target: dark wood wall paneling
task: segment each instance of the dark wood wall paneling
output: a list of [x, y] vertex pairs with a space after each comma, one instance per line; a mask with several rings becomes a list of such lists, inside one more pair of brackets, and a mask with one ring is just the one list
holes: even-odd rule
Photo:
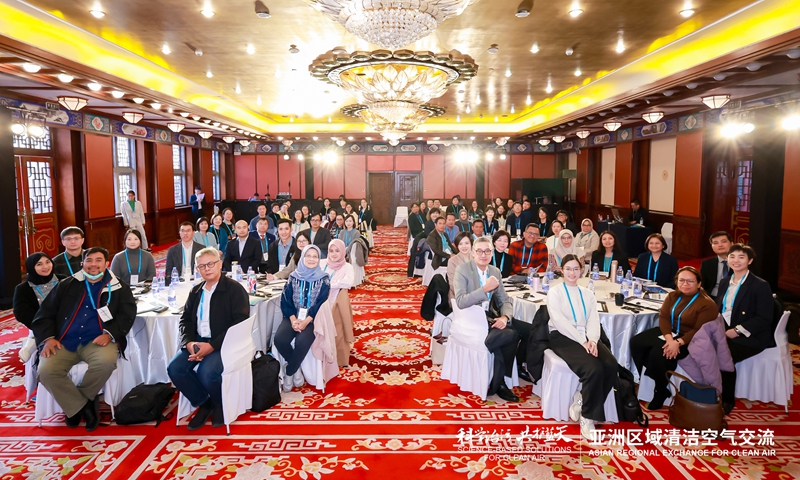
[[10, 128], [12, 119], [10, 110], [3, 108], [0, 111], [0, 170], [6, 173], [0, 177], [0, 253], [0, 304], [1, 308], [10, 308], [15, 287], [21, 281], [20, 268], [20, 239], [18, 225], [15, 180], [15, 165], [12, 133]]

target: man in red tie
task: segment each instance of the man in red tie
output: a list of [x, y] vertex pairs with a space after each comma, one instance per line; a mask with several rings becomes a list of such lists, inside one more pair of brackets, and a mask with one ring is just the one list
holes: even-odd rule
[[268, 228], [268, 223], [267, 218], [261, 218], [257, 220], [256, 231], [250, 232], [250, 236], [259, 241], [261, 254], [261, 259], [258, 268], [258, 272], [263, 273], [267, 273], [268, 254], [270, 245], [275, 241], [275, 237], [271, 234], [267, 232]]

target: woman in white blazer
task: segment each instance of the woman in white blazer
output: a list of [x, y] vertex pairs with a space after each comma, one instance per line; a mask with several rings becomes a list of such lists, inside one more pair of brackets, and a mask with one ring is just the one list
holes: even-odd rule
[[126, 228], [135, 229], [141, 234], [141, 248], [148, 251], [150, 250], [146, 236], [144, 225], [145, 221], [145, 214], [141, 202], [136, 199], [136, 193], [132, 190], [127, 192], [128, 201], [122, 203], [120, 209], [123, 221]]

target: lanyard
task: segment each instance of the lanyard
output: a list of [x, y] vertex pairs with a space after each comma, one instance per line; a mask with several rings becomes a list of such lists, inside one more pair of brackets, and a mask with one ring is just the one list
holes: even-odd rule
[[[99, 309], [100, 298], [99, 297], [96, 307], [90, 287], [89, 283], [85, 278], [84, 280], [88, 295], [89, 295], [90, 301], [92, 305], [96, 310]], [[108, 286], [108, 297], [106, 305], [110, 305], [111, 295], [111, 291], [110, 280]]]
[[[744, 282], [749, 274], [749, 270], [742, 278], [739, 282], [731, 304], [731, 310], [741, 287]], [[727, 299], [730, 292], [730, 288], [728, 288], [723, 299], [722, 306], [722, 313], [726, 312]]]
[[228, 232], [229, 236], [233, 235], [233, 232], [231, 228], [227, 223], [223, 222], [222, 226], [224, 226]]
[[525, 253], [527, 248], [523, 244], [522, 261], [522, 265], [527, 267], [530, 263], [532, 256], [534, 252], [534, 248], [532, 245], [530, 253], [528, 256], [527, 263], [525, 260]]
[[521, 221], [519, 217], [516, 217], [516, 230], [518, 234], [521, 229]]
[[205, 288], [201, 288], [201, 295], [198, 314], [198, 320], [202, 322], [203, 320], [204, 306], [204, 302]]
[[[678, 316], [678, 322], [677, 329], [676, 333], [680, 334], [680, 324], [682, 315], [687, 308], [699, 297], [699, 291], [683, 309]], [[676, 308], [680, 302], [681, 298], [676, 301], [671, 311], [671, 326], [674, 332], [675, 328], [674, 313]]]
[[[499, 268], [502, 274], [503, 271], [505, 256], [502, 252], [501, 254], [501, 263]], [[493, 255], [492, 258], [492, 262], [493, 266], [497, 266], [496, 263], [496, 255]]]
[[213, 227], [210, 229], [215, 238], [215, 242], [218, 244], [222, 242], [220, 242], [220, 237], [217, 229]]
[[493, 234], [495, 230], [494, 223], [494, 219], [487, 224], [484, 222], [487, 226], [486, 227], [488, 234]]
[[[331, 278], [335, 275], [336, 271], [335, 273], [333, 270], [331, 274], [329, 274], [329, 278], [333, 279]], [[323, 270], [325, 272], [327, 272], [328, 265], [327, 262]]]
[[425, 223], [424, 222], [422, 216], [419, 214], [417, 214], [417, 216], [419, 219], [421, 225]]
[[362, 221], [362, 219], [365, 212], [363, 211], [362, 210], [359, 214], [359, 225]]
[[181, 269], [183, 269], [185, 267], [186, 263], [185, 250], [182, 244], [181, 243], [181, 248], [182, 260]]
[[464, 223], [460, 221], [459, 228], [461, 232], [465, 232], [469, 231], [469, 227], [465, 227]]
[[[476, 271], [478, 275], [479, 281], [482, 288], [485, 284], [485, 281], [483, 275], [481, 275], [481, 273], [478, 269], [476, 264]], [[487, 297], [490, 301], [492, 292], [486, 292]], [[488, 269], [486, 272], [486, 276], [488, 277]]]
[[449, 243], [446, 236], [444, 234], [440, 234], [443, 243], [442, 248], [443, 251], [447, 249], [450, 249], [449, 244]]
[[540, 223], [538, 224], [540, 232], [540, 236], [546, 236], [546, 230], [547, 224], [546, 222], [544, 223]]
[[302, 308], [306, 308], [306, 309], [310, 308], [311, 298], [311, 285], [309, 285], [308, 291], [306, 294], [306, 287], [307, 281], [301, 281], [301, 293], [300, 297]]
[[[137, 276], [139, 275], [141, 271], [142, 259], [142, 252], [140, 247], [139, 252], [139, 254]], [[129, 273], [129, 275], [133, 273], [132, 272], [129, 260], [128, 253], [128, 249], [126, 249], [125, 252], [125, 256], [128, 269]]]
[[[564, 289], [567, 295], [568, 300], [570, 305], [574, 322], [577, 326], [577, 318], [574, 307], [572, 303], [570, 294], [568, 289], [566, 283], [564, 283]], [[588, 315], [583, 295], [580, 287], [578, 287], [579, 293], [581, 300], [582, 305], [585, 319], [588, 324]]]
[[67, 252], [64, 252], [64, 257], [66, 261], [66, 263], [70, 273], [70, 275], [74, 275], [73, 269], [70, 262], [69, 255]]
[[610, 269], [611, 263], [613, 260], [613, 256], [611, 257], [604, 257], [604, 266], [603, 270], [609, 272], [611, 275]]
[[650, 273], [652, 262], [652, 255], [651, 253], [648, 263], [647, 279], [656, 281], [658, 269], [660, 262], [661, 256], [659, 259], [656, 263], [655, 271], [654, 272], [652, 280], [650, 277]]

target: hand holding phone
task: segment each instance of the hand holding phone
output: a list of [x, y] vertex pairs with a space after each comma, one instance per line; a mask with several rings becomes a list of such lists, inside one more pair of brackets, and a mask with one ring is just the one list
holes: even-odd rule
[[194, 345], [193, 343], [193, 348], [194, 354], [198, 354], [200, 351], [200, 347], [195, 343]]

